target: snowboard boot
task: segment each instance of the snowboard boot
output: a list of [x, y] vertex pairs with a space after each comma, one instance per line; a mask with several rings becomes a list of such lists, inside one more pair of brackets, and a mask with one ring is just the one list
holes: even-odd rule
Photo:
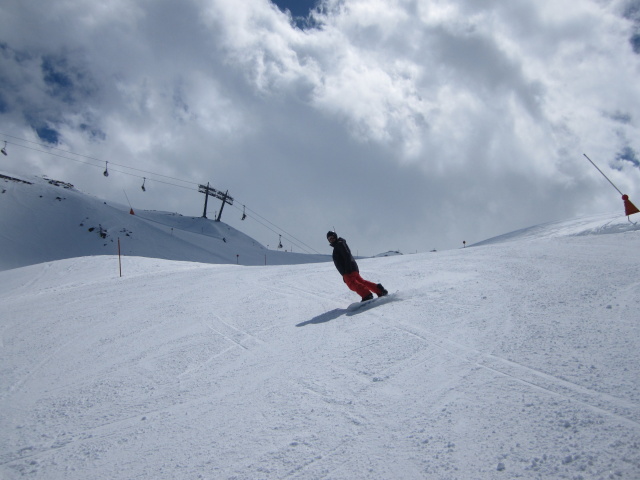
[[388, 291], [379, 283], [378, 282], [377, 286], [379, 290], [378, 297], [380, 297], [388, 295]]
[[373, 294], [370, 293], [364, 297], [363, 296], [361, 301], [363, 302], [374, 299]]

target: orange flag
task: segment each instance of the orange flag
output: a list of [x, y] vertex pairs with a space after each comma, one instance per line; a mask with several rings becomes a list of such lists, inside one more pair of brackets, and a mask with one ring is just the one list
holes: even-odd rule
[[625, 209], [625, 216], [629, 216], [636, 213], [640, 213], [640, 211], [629, 199], [628, 195], [624, 194], [626, 195], [621, 196], [624, 203]]

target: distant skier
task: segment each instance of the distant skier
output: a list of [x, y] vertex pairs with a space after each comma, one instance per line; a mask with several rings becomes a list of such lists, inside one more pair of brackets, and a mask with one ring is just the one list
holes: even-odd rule
[[363, 302], [374, 298], [373, 293], [381, 297], [387, 295], [388, 291], [380, 284], [376, 284], [366, 280], [360, 276], [359, 269], [347, 243], [343, 238], [339, 238], [335, 232], [329, 231], [327, 234], [327, 238], [334, 250], [332, 255], [334, 263], [339, 273], [343, 276], [343, 280], [349, 289], [359, 294], [362, 298]]

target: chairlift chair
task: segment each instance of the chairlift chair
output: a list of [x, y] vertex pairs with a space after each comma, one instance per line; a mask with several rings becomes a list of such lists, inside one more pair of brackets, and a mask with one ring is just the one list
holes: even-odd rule
[[4, 146], [0, 151], [1, 151], [3, 155], [7, 156], [8, 155], [6, 150], [7, 142], [8, 141], [4, 141]]
[[105, 167], [105, 171], [103, 173], [104, 176], [107, 177], [109, 176], [108, 167], [108, 161], [106, 161]]
[[143, 177], [143, 183], [141, 187], [142, 191], [145, 192], [146, 192], [145, 184], [146, 180], [146, 177]]

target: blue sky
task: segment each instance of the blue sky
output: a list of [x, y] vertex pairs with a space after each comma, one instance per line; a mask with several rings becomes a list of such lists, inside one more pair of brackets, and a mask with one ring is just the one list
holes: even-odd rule
[[[123, 190], [135, 207], [196, 215], [203, 211], [197, 185], [206, 183], [233, 196], [240, 209], [244, 205], [319, 251], [329, 253], [324, 234], [334, 227], [362, 255], [391, 250], [410, 252], [454, 248], [523, 227], [588, 214], [624, 210], [619, 195], [582, 156], [586, 152], [631, 200], [640, 203], [640, 50], [640, 0], [522, 0], [518, 2], [436, 1], [325, 0], [303, 31], [268, 0], [121, 1], [104, 4], [90, 0], [52, 0], [44, 13], [39, 0], [5, 0], [0, 7], [0, 142], [9, 152], [0, 168], [49, 175], [109, 201], [127, 202]], [[265, 244], [275, 245], [280, 238], [250, 215], [244, 222], [234, 207], [224, 210], [223, 219]], [[279, 8], [306, 15], [310, 2], [279, 3]], [[111, 175], [101, 176], [107, 161]]]
[[311, 9], [315, 7], [318, 1], [319, 0], [274, 0], [273, 3], [277, 5], [282, 11], [289, 10], [294, 17], [306, 17]]

